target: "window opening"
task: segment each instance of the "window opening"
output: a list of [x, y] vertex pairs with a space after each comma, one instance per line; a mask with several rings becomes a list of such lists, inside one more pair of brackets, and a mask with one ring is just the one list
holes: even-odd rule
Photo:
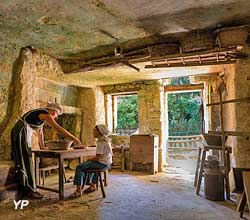
[[117, 118], [115, 126], [115, 132], [120, 135], [129, 135], [136, 132], [138, 129], [138, 96], [136, 95], [120, 95], [116, 97], [117, 105], [117, 111], [113, 113], [117, 115], [116, 119]]

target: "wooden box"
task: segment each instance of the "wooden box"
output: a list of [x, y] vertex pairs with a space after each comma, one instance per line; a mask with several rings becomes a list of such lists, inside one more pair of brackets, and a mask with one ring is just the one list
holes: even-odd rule
[[131, 135], [130, 138], [130, 170], [147, 172], [151, 174], [154, 174], [158, 172], [158, 136], [150, 134], [148, 135]]

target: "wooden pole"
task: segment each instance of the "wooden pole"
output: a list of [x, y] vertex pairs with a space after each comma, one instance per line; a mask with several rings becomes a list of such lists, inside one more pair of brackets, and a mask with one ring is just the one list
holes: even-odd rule
[[225, 160], [226, 162], [225, 157], [226, 157], [225, 154], [225, 134], [224, 125], [223, 110], [222, 97], [222, 93], [220, 89], [219, 91], [220, 107], [220, 117], [221, 133], [222, 149], [222, 154], [221, 158], [223, 166], [225, 167]]
[[221, 157], [224, 173], [225, 184], [226, 192], [226, 199], [229, 200], [230, 200], [230, 194], [229, 177], [229, 172], [228, 168], [227, 163], [229, 163], [229, 161], [227, 161], [226, 156], [225, 137], [224, 123], [223, 112], [223, 108], [222, 95], [222, 91], [223, 90], [219, 89], [220, 108], [220, 117], [221, 131], [222, 149], [222, 157]]

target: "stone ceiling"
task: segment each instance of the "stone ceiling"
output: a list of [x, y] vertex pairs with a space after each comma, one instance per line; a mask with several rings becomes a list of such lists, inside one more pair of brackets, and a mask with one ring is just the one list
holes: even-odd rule
[[[218, 28], [250, 24], [250, 0], [125, 0], [43, 0], [1, 0], [0, 5], [0, 25], [1, 31], [0, 38], [1, 56], [8, 56], [8, 53], [17, 53], [22, 47], [31, 46], [36, 49], [59, 60], [63, 70], [69, 64], [74, 67], [78, 62], [82, 63], [104, 57], [114, 58], [114, 49], [117, 43], [123, 52], [127, 53], [145, 48], [152, 45], [164, 43], [178, 43], [181, 37], [186, 32], [203, 29], [214, 31]], [[144, 70], [144, 63], [134, 64], [141, 72], [125, 65], [90, 71], [78, 69], [72, 75], [85, 79], [91, 83], [102, 85], [116, 83], [136, 81], [146, 79], [163, 78], [184, 73], [195, 74], [208, 72], [208, 67], [182, 69], [174, 68], [168, 68], [149, 70]], [[71, 72], [66, 70], [65, 75]]]

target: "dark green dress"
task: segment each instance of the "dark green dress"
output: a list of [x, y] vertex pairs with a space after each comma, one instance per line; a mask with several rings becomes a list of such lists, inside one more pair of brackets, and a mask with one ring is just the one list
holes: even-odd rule
[[27, 189], [36, 192], [36, 185], [34, 171], [34, 167], [32, 157], [32, 153], [31, 142], [32, 132], [37, 129], [43, 127], [44, 122], [39, 119], [39, 114], [49, 114], [46, 109], [35, 109], [28, 112], [21, 117], [16, 123], [12, 129], [11, 134], [11, 142], [12, 148], [11, 153], [11, 157], [15, 162], [16, 167], [18, 176], [19, 183]]

